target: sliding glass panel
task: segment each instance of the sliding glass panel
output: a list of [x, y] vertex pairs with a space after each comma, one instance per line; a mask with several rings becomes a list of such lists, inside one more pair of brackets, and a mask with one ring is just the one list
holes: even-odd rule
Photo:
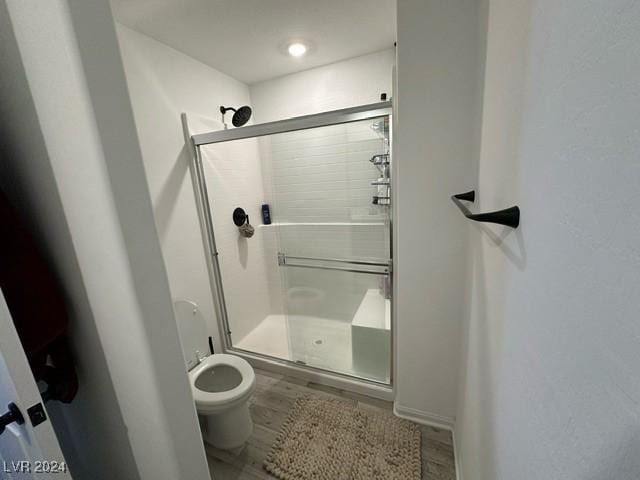
[[[284, 315], [284, 308], [280, 277], [276, 262], [278, 249], [274, 232], [261, 224], [261, 206], [265, 201], [264, 177], [262, 171], [257, 139], [252, 138], [208, 145], [200, 148], [217, 248], [229, 329], [233, 346], [256, 353], [267, 355], [286, 360], [290, 359], [287, 344], [288, 340], [284, 322], [278, 323], [278, 316]], [[252, 237], [243, 236], [233, 220], [233, 213], [236, 208], [242, 208], [248, 216], [248, 222], [255, 229]]]
[[335, 270], [324, 270], [306, 267], [289, 267], [283, 269], [283, 281], [286, 294], [287, 324], [291, 359], [298, 363], [385, 383], [389, 383], [390, 359], [390, 302], [381, 292], [385, 280], [383, 276]]
[[388, 118], [376, 119], [273, 135], [260, 140], [263, 171], [270, 175], [271, 192], [267, 190], [273, 223], [272, 227], [276, 233], [290, 357], [294, 362], [387, 383], [389, 379], [390, 353], [390, 333], [385, 316], [389, 317], [390, 277], [387, 273], [390, 256], [389, 204], [390, 164], [388, 138]]

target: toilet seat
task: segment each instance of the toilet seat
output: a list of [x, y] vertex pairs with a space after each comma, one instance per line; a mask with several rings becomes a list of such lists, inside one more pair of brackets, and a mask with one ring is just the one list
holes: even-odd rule
[[[229, 408], [235, 404], [245, 401], [255, 390], [256, 380], [254, 370], [247, 361], [237, 356], [225, 354], [215, 354], [207, 357], [196, 367], [189, 372], [190, 383], [197, 411], [202, 414], [206, 414], [215, 413]], [[208, 392], [200, 389], [195, 386], [196, 380], [200, 374], [209, 369], [223, 365], [233, 367], [240, 373], [242, 380], [237, 386], [227, 391], [215, 392]]]

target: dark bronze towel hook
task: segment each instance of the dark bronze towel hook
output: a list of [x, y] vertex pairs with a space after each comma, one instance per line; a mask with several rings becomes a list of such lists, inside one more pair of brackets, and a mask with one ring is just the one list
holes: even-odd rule
[[468, 192], [454, 195], [451, 198], [465, 216], [467, 218], [479, 222], [483, 222], [494, 223], [508, 226], [515, 229], [519, 226], [520, 216], [520, 211], [518, 206], [514, 206], [506, 209], [492, 212], [474, 214], [460, 201], [465, 201], [474, 202], [475, 198], [475, 191], [472, 190]]

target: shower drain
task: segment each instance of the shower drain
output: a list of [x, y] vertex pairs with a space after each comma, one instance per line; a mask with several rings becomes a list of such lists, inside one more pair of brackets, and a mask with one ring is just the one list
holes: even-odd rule
[[313, 342], [317, 345], [320, 345], [324, 342], [320, 339], [318, 339]]

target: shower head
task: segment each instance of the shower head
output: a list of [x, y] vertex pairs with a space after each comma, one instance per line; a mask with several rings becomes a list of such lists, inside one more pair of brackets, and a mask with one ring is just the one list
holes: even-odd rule
[[248, 106], [243, 106], [237, 109], [232, 107], [228, 107], [220, 106], [220, 111], [223, 116], [223, 124], [224, 122], [224, 116], [226, 112], [230, 110], [234, 112], [232, 119], [232, 124], [236, 127], [242, 126], [250, 119], [252, 112], [251, 108]]

